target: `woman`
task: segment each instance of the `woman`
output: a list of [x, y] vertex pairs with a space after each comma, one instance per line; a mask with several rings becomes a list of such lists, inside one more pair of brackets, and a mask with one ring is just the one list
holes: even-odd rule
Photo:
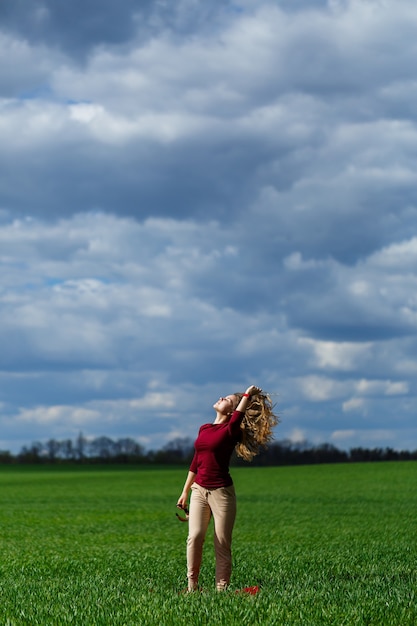
[[187, 510], [188, 495], [191, 489], [189, 517], [189, 532], [187, 540], [187, 564], [188, 592], [197, 590], [205, 537], [211, 516], [214, 520], [214, 541], [216, 561], [216, 589], [221, 591], [226, 589], [230, 581], [232, 565], [231, 552], [232, 533], [236, 514], [236, 500], [233, 482], [229, 472], [230, 460], [234, 447], [238, 455], [249, 461], [257, 454], [261, 445], [265, 445], [272, 437], [272, 428], [279, 422], [272, 409], [270, 398], [258, 387], [251, 385], [244, 394], [238, 393], [220, 398], [213, 406], [217, 414], [214, 422], [202, 425], [195, 443], [195, 452], [182, 493], [176, 507]]

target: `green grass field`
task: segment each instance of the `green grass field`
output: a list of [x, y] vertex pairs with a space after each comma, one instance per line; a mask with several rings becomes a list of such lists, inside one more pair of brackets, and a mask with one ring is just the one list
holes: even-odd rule
[[[201, 581], [203, 593], [184, 595], [186, 525], [177, 521], [175, 505], [187, 473], [185, 469], [0, 468], [0, 625], [154, 625], [310, 625], [331, 624], [336, 626], [371, 625], [413, 626], [417, 625], [417, 549], [416, 544], [417, 464], [413, 462], [267, 468], [234, 468], [233, 472], [238, 498], [238, 515], [234, 536], [234, 568], [230, 592], [219, 594], [214, 590], [214, 561], [211, 526], [207, 537]], [[262, 588], [257, 595], [239, 594], [235, 590], [256, 585]]]

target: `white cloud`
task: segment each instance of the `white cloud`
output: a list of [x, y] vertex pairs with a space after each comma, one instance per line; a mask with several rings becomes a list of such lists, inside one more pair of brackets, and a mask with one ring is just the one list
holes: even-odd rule
[[417, 237], [412, 237], [411, 239], [397, 243], [392, 244], [376, 252], [369, 257], [369, 265], [385, 270], [409, 274], [417, 268]]
[[290, 442], [294, 444], [301, 444], [306, 442], [306, 436], [304, 431], [298, 428], [294, 428], [289, 434], [287, 438]]
[[167, 409], [175, 407], [175, 401], [171, 392], [160, 393], [158, 392], [154, 392], [152, 393], [147, 393], [143, 398], [131, 400], [129, 404], [134, 409], [146, 409], [150, 408], [155, 409]]
[[69, 428], [78, 427], [78, 428], [87, 426], [92, 421], [96, 421], [100, 419], [100, 414], [96, 411], [78, 407], [62, 406], [42, 406], [32, 409], [22, 409], [14, 419], [18, 422], [43, 425], [61, 425], [64, 421]]
[[315, 364], [322, 369], [331, 369], [343, 371], [354, 370], [367, 356], [372, 346], [371, 342], [360, 343], [338, 342], [322, 341], [301, 337], [298, 342], [303, 346], [306, 346], [313, 351], [315, 359]]
[[365, 429], [358, 430], [334, 431], [331, 436], [332, 442], [337, 446], [347, 449], [356, 447], [377, 448], [391, 448], [399, 450], [410, 450], [410, 441], [415, 441], [417, 433], [416, 429], [412, 430], [407, 430], [403, 432], [392, 429]]
[[303, 260], [301, 252], [292, 252], [288, 257], [284, 258], [283, 263], [286, 269], [293, 270], [303, 270], [314, 269], [318, 267], [323, 267], [326, 263], [312, 259], [308, 260]]
[[300, 389], [307, 400], [314, 402], [323, 402], [343, 396], [346, 392], [346, 385], [336, 380], [321, 376], [309, 375], [299, 380]]
[[387, 381], [385, 389], [385, 395], [407, 395], [409, 392], [409, 384], [405, 381], [401, 381], [395, 382]]
[[409, 390], [409, 384], [405, 381], [401, 381], [391, 382], [393, 381], [369, 380], [363, 379], [357, 382], [356, 387], [359, 394], [366, 396], [379, 395], [381, 394], [390, 396], [393, 395], [401, 395], [408, 394]]
[[[365, 402], [364, 398], [354, 397], [342, 403], [342, 408], [344, 412], [357, 411], [362, 411], [366, 405], [365, 406]], [[353, 431], [349, 431], [347, 432], [351, 432]]]

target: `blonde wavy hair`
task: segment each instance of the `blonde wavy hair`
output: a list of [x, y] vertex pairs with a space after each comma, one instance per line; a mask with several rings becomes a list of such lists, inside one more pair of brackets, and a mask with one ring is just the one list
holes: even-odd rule
[[[273, 438], [273, 427], [279, 423], [279, 417], [273, 412], [274, 406], [269, 395], [264, 393], [254, 394], [250, 399], [241, 424], [242, 434], [242, 439], [235, 447], [236, 454], [249, 463], [260, 451], [261, 447], [267, 447], [267, 445]], [[235, 393], [238, 403], [244, 394], [241, 393]]]

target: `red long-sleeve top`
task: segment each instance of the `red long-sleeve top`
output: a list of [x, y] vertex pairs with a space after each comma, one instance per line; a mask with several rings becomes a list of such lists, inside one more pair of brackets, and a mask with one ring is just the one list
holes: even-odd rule
[[236, 444], [240, 441], [241, 435], [241, 430], [240, 426], [245, 413], [238, 411], [234, 411], [227, 423], [216, 424], [211, 423], [202, 425], [199, 430], [198, 436], [194, 445], [195, 449], [195, 453], [189, 469], [196, 474], [195, 482], [206, 489], [212, 489], [229, 486], [233, 484], [229, 471], [229, 466], [231, 455]]

